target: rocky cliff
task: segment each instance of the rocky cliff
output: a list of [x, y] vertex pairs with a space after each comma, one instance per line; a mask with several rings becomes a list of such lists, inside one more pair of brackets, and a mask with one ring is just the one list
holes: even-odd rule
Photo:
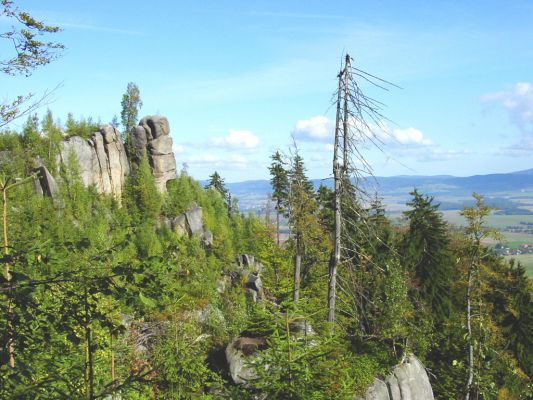
[[70, 154], [74, 155], [78, 161], [80, 170], [80, 175], [83, 182], [86, 186], [94, 185], [96, 189], [99, 193], [112, 194], [120, 200], [125, 180], [130, 171], [130, 166], [124, 146], [121, 141], [119, 133], [112, 125], [106, 125], [101, 127], [99, 132], [93, 133], [89, 139], [84, 139], [78, 136], [74, 136], [61, 142], [61, 150], [59, 156], [59, 163], [67, 164]]
[[166, 191], [166, 182], [172, 179], [176, 178], [176, 163], [173, 151], [173, 143], [170, 134], [169, 124], [167, 118], [162, 116], [145, 116], [133, 130], [132, 141], [133, 148], [132, 161], [138, 163], [141, 158], [146, 155], [151, 166], [157, 187], [160, 192]]
[[[108, 194], [113, 194], [117, 199], [121, 198], [125, 179], [130, 173], [132, 164], [137, 164], [144, 155], [148, 158], [157, 187], [160, 192], [166, 191], [166, 181], [176, 178], [176, 163], [173, 151], [173, 145], [167, 118], [160, 116], [148, 116], [141, 119], [138, 126], [134, 127], [132, 134], [131, 154], [127, 154], [125, 147], [120, 138], [120, 134], [112, 125], [105, 125], [87, 139], [77, 136], [72, 136], [62, 142], [58, 163], [67, 164], [70, 153], [75, 156], [79, 164], [81, 179], [86, 186], [93, 185], [99, 193]], [[42, 178], [39, 186], [36, 182], [36, 191], [42, 194], [51, 195], [46, 189], [52, 175], [44, 170], [38, 173]]]

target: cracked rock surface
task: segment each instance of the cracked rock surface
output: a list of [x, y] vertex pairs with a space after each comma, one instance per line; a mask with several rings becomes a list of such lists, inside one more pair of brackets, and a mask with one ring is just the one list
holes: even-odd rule
[[67, 164], [70, 154], [74, 155], [79, 163], [80, 175], [83, 183], [87, 186], [93, 185], [99, 193], [108, 194], [113, 194], [117, 199], [121, 198], [124, 184], [126, 176], [130, 173], [130, 167], [124, 146], [120, 139], [120, 134], [112, 125], [106, 125], [101, 127], [99, 131], [92, 134], [89, 140], [78, 136], [74, 136], [67, 139], [62, 142], [59, 157], [59, 163]]

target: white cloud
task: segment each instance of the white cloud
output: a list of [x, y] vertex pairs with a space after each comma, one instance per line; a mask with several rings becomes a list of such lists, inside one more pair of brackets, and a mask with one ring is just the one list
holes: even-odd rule
[[215, 137], [211, 138], [210, 143], [213, 146], [219, 147], [252, 149], [257, 147], [260, 143], [259, 138], [252, 132], [248, 130], [240, 130], [230, 129], [229, 133], [225, 136]]
[[433, 145], [433, 142], [425, 137], [423, 133], [418, 129], [411, 127], [405, 129], [401, 129], [397, 128], [392, 130], [392, 136], [399, 144], [403, 145], [407, 145], [428, 146]]
[[506, 91], [485, 94], [480, 98], [484, 103], [501, 105], [506, 109], [512, 123], [517, 126], [522, 135], [519, 142], [506, 148], [502, 149], [501, 154], [514, 155], [527, 155], [533, 152], [533, 83], [523, 82], [518, 82], [513, 87]]
[[300, 139], [304, 141], [309, 141], [328, 142], [333, 140], [334, 122], [325, 116], [315, 116], [305, 120], [298, 120], [292, 131], [293, 134], [296, 139]]
[[510, 90], [486, 94], [481, 97], [482, 101], [486, 103], [496, 103], [501, 105], [508, 110], [509, 116], [512, 122], [518, 126], [521, 131], [526, 130], [531, 133], [533, 130], [533, 83], [521, 82], [514, 85]]
[[414, 127], [390, 129], [385, 123], [381, 123], [377, 129], [373, 129], [373, 132], [376, 137], [385, 144], [392, 146], [405, 147], [409, 147], [430, 146], [434, 145], [434, 142], [426, 137], [422, 131]]
[[[383, 122], [378, 125], [374, 124], [366, 126], [352, 119], [350, 124], [354, 131], [359, 133], [360, 136], [373, 137], [386, 144], [393, 146], [430, 146], [434, 144], [431, 140], [426, 137], [419, 129], [412, 127], [402, 129], [400, 128], [391, 129]], [[326, 145], [328, 150], [332, 150], [332, 143], [334, 136], [334, 122], [325, 116], [315, 116], [305, 120], [298, 120], [292, 132], [296, 139], [300, 139], [304, 141], [325, 142], [331, 142]]]

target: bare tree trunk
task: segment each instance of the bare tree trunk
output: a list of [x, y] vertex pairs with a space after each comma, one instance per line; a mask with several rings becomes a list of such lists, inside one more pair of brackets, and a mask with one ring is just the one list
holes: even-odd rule
[[293, 384], [292, 379], [292, 356], [291, 345], [290, 334], [289, 313], [289, 309], [287, 309], [286, 312], [285, 317], [287, 341], [288, 351], [288, 372], [289, 384], [291, 388], [290, 394], [289, 395], [291, 399], [292, 397], [292, 388]]
[[87, 400], [94, 400], [94, 380], [93, 365], [92, 342], [92, 338], [90, 322], [90, 314], [88, 300], [88, 296], [87, 289], [85, 289], [85, 327], [86, 352], [85, 375], [86, 397]]
[[334, 327], [336, 302], [336, 281], [337, 267], [340, 263], [341, 249], [341, 169], [338, 160], [338, 155], [340, 143], [340, 139], [341, 99], [342, 81], [345, 71], [341, 71], [338, 76], [338, 92], [334, 147], [333, 166], [335, 200], [334, 211], [335, 225], [334, 234], [334, 250], [330, 265], [329, 274], [328, 299], [328, 312], [327, 321], [332, 324], [331, 330], [334, 331]]
[[278, 248], [280, 245], [280, 213], [281, 201], [278, 197], [277, 203], [276, 218], [276, 225], [277, 243]]
[[350, 139], [348, 122], [349, 118], [348, 104], [349, 98], [349, 77], [351, 66], [350, 56], [347, 54], [345, 58], [344, 79], [344, 94], [343, 117], [343, 149], [342, 178], [346, 178], [347, 173], [348, 169], [348, 155], [349, 143]]
[[271, 215], [271, 206], [272, 198], [270, 193], [268, 193], [267, 196], [267, 198], [265, 206], [265, 224], [268, 228], [270, 226], [271, 220], [270, 213]]
[[294, 283], [293, 302], [296, 304], [299, 300], [299, 296], [301, 276], [301, 261], [302, 257], [301, 250], [301, 239], [299, 233], [296, 236], [296, 251], [294, 271]]
[[[11, 296], [11, 280], [10, 263], [6, 261], [5, 266], [5, 277], [10, 287], [9, 292], [7, 316], [8, 322], [8, 363], [10, 368], [13, 369], [15, 368], [15, 364], [13, 340], [13, 328], [11, 320], [12, 309]], [[3, 227], [2, 225], [3, 235], [3, 252], [4, 256], [8, 256], [9, 252], [7, 230], [7, 182], [5, 182], [2, 191], [3, 208], [2, 219]]]
[[473, 254], [468, 270], [467, 293], [466, 299], [467, 303], [466, 315], [467, 329], [468, 355], [468, 378], [466, 388], [465, 400], [469, 400], [472, 387], [473, 383], [474, 371], [474, 353], [472, 337], [472, 326], [471, 321], [472, 317], [471, 304], [471, 299], [473, 280], [473, 272], [474, 256]]
[[113, 382], [114, 382], [116, 378], [115, 367], [115, 352], [113, 338], [113, 333], [111, 330], [110, 335], [110, 340], [111, 360], [111, 378]]

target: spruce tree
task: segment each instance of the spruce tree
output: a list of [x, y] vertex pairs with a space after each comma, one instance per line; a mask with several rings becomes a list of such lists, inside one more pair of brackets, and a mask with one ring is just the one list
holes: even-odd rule
[[306, 177], [306, 169], [302, 158], [297, 150], [291, 160], [291, 167], [288, 172], [289, 186], [289, 195], [288, 199], [289, 213], [289, 223], [293, 234], [295, 255], [294, 266], [294, 284], [293, 299], [295, 303], [299, 300], [300, 283], [302, 276], [306, 276], [313, 263], [305, 257], [313, 247], [319, 237], [323, 242], [323, 233], [318, 223], [318, 205], [316, 201], [312, 182]]
[[412, 199], [407, 204], [411, 209], [404, 213], [409, 225], [400, 245], [403, 264], [409, 270], [422, 298], [431, 308], [437, 320], [441, 320], [449, 314], [451, 305], [450, 292], [450, 285], [453, 262], [449, 249], [449, 241], [446, 230], [447, 226], [438, 210], [439, 205], [433, 203], [434, 198], [421, 195], [416, 189], [411, 193]]
[[272, 162], [269, 168], [271, 179], [270, 181], [272, 189], [272, 198], [275, 202], [276, 218], [276, 233], [277, 245], [280, 246], [280, 215], [284, 213], [289, 191], [289, 186], [288, 173], [285, 168], [285, 163], [279, 151], [277, 151], [271, 156]]
[[223, 199], [227, 209], [228, 215], [232, 213], [233, 201], [230, 193], [228, 189], [226, 188], [224, 180], [218, 173], [216, 170], [212, 175], [209, 176], [210, 179], [207, 185], [205, 185], [205, 190], [213, 189], [221, 195]]

